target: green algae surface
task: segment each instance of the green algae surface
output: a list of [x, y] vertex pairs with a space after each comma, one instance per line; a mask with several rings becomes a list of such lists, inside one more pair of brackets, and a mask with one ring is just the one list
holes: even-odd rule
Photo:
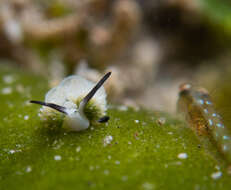
[[[111, 118], [107, 124], [92, 126], [86, 131], [75, 133], [69, 133], [61, 128], [45, 128], [38, 115], [39, 106], [27, 103], [30, 99], [43, 100], [48, 87], [46, 80], [20, 70], [0, 65], [0, 100], [1, 104], [0, 121], [0, 190], [23, 189], [74, 189], [148, 189], [185, 189], [190, 190], [211, 189], [231, 189], [231, 177], [227, 173], [225, 161], [216, 154], [216, 149], [203, 146], [190, 129], [183, 122], [163, 113], [144, 110], [136, 110], [124, 107], [110, 106], [108, 114]], [[166, 122], [157, 122], [162, 117], [166, 118]]]

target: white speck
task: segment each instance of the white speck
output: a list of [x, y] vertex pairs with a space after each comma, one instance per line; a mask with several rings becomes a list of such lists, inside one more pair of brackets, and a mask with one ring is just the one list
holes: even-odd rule
[[133, 143], [130, 141], [128, 141], [128, 144], [131, 145]]
[[16, 147], [21, 148], [23, 146], [20, 144], [16, 144]]
[[222, 172], [218, 171], [219, 172], [215, 172], [211, 174], [211, 178], [215, 179], [219, 179], [222, 175]]
[[89, 128], [92, 130], [94, 130], [94, 127]]
[[208, 114], [208, 110], [206, 109], [204, 109], [204, 111], [207, 115]]
[[107, 136], [105, 137], [103, 142], [104, 144], [104, 146], [106, 146], [111, 143], [111, 142], [113, 139], [113, 137], [109, 135], [110, 136]]
[[11, 154], [13, 154], [17, 151], [13, 150], [10, 150], [9, 153]]
[[16, 87], [17, 92], [22, 93], [24, 93], [25, 92], [25, 88], [20, 84], [19, 83]]
[[144, 126], [148, 124], [146, 122], [142, 122], [143, 127]]
[[13, 93], [12, 92], [12, 88], [8, 87], [2, 89], [2, 94], [6, 94], [5, 95]]
[[178, 158], [181, 159], [186, 159], [188, 157], [187, 153], [180, 153], [179, 155], [178, 153]]
[[9, 75], [5, 75], [7, 76], [3, 76], [3, 81], [8, 84], [11, 84], [14, 80], [13, 76]]
[[31, 166], [27, 166], [26, 170], [24, 170], [28, 173], [32, 171], [32, 170]]
[[118, 161], [115, 161], [115, 164], [118, 165], [120, 164], [120, 161], [116, 160]]
[[135, 123], [139, 123], [139, 120], [135, 120]]
[[117, 108], [121, 111], [127, 111], [128, 109], [128, 107], [123, 105], [122, 105]]
[[224, 127], [224, 125], [220, 123], [215, 124], [217, 125], [217, 127], [225, 128]]
[[216, 165], [215, 168], [215, 169], [220, 170], [220, 166]]
[[223, 147], [224, 152], [225, 150], [226, 152], [228, 148], [225, 144]]
[[59, 161], [63, 158], [59, 155], [55, 155], [54, 158], [54, 160]]
[[79, 145], [76, 149], [76, 152], [80, 152], [81, 148]]
[[172, 132], [168, 132], [169, 135], [172, 135], [174, 133]]
[[195, 184], [194, 189], [195, 190], [200, 190], [201, 189], [199, 184]]
[[210, 126], [214, 125], [213, 124], [212, 120], [210, 118], [208, 121]]
[[160, 125], [164, 125], [166, 122], [166, 118], [162, 117], [160, 118], [158, 118], [157, 123]]
[[127, 181], [128, 179], [128, 177], [126, 176], [122, 176], [122, 181]]
[[54, 142], [52, 144], [53, 146], [57, 144], [58, 142], [58, 140], [54, 140]]
[[200, 100], [199, 98], [198, 103], [202, 105], [204, 104], [204, 101], [201, 99]]
[[225, 140], [228, 140], [229, 138], [229, 136], [223, 136], [224, 141]]
[[110, 160], [111, 159], [111, 155], [108, 155], [108, 159]]
[[28, 120], [29, 118], [29, 116], [27, 114], [25, 117], [24, 115], [24, 120]]
[[91, 171], [95, 170], [94, 169], [94, 166], [90, 166], [89, 169]]
[[104, 174], [107, 175], [109, 175], [109, 170], [104, 170]]
[[151, 190], [154, 189], [154, 185], [150, 183], [146, 182], [143, 184], [142, 185], [143, 189], [147, 190]]
[[213, 113], [212, 116], [215, 117], [218, 115], [215, 113]]
[[211, 105], [213, 103], [209, 101], [206, 101], [207, 106], [208, 105]]

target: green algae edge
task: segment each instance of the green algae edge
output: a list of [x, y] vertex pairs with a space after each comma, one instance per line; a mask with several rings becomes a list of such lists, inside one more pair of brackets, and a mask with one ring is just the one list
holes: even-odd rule
[[[57, 127], [50, 128], [44, 127], [38, 116], [39, 106], [35, 105], [31, 105], [26, 102], [31, 99], [37, 99], [42, 100], [48, 89], [46, 80], [32, 74], [27, 74], [18, 70], [0, 66], [0, 99], [1, 103], [0, 122], [0, 189], [58, 189], [127, 189], [131, 188], [136, 189], [190, 189], [230, 189], [231, 183], [230, 177], [226, 173], [226, 167], [222, 159], [214, 157], [212, 153], [202, 146], [191, 130], [182, 122], [173, 118], [166, 114], [144, 110], [136, 111], [130, 108], [125, 111], [121, 111], [115, 107], [108, 110], [108, 114], [111, 118], [107, 124], [92, 126], [87, 130], [77, 133], [68, 133], [64, 129]], [[15, 81], [11, 84], [6, 84], [1, 78], [7, 75], [11, 75], [15, 77]], [[212, 174], [218, 171], [222, 171], [222, 176], [218, 179], [211, 178]], [[104, 140], [106, 136], [114, 137], [110, 144], [105, 145]], [[166, 117], [166, 122], [160, 126], [157, 121], [159, 117]], [[13, 91], [9, 94], [2, 94], [2, 89], [10, 87]], [[187, 153], [187, 159], [178, 159], [179, 153]], [[55, 156], [60, 156], [61, 160], [55, 160]]]

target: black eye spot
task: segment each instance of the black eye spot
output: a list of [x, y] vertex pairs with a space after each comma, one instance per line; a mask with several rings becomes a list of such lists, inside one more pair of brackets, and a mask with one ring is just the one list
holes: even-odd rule
[[99, 123], [103, 123], [108, 122], [108, 120], [111, 118], [108, 116], [105, 116], [101, 117], [98, 121]]

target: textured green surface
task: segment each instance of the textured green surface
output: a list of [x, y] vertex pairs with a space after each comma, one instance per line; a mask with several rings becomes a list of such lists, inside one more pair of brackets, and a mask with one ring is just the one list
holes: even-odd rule
[[[213, 151], [209, 151], [204, 146], [198, 147], [199, 143], [198, 140], [189, 128], [185, 127], [185, 124], [162, 113], [147, 111], [137, 111], [130, 109], [126, 111], [122, 111], [116, 108], [112, 108], [108, 111], [111, 118], [108, 124], [92, 127], [88, 130], [77, 133], [67, 133], [61, 129], [54, 129], [44, 128], [38, 116], [39, 106], [27, 104], [27, 101], [31, 99], [43, 100], [44, 94], [48, 90], [46, 81], [30, 74], [16, 70], [0, 67], [0, 99], [1, 103], [0, 122], [0, 190], [23, 189], [115, 189], [193, 189], [197, 190], [202, 189], [223, 189], [221, 190], [230, 189], [231, 183], [231, 177], [227, 176], [224, 162], [221, 158], [214, 159]], [[216, 180], [211, 178], [211, 174], [217, 171], [218, 165], [221, 169], [222, 177]], [[11, 84], [7, 84], [2, 77], [11, 75], [15, 81]], [[110, 144], [104, 146], [104, 138], [110, 134], [113, 138]], [[159, 117], [166, 117], [166, 123], [161, 125], [156, 123]], [[185, 159], [178, 159], [178, 153], [187, 153], [188, 157]], [[9, 87], [13, 90], [10, 94], [2, 94], [2, 90]], [[54, 160], [56, 155], [61, 156], [61, 160]]]

